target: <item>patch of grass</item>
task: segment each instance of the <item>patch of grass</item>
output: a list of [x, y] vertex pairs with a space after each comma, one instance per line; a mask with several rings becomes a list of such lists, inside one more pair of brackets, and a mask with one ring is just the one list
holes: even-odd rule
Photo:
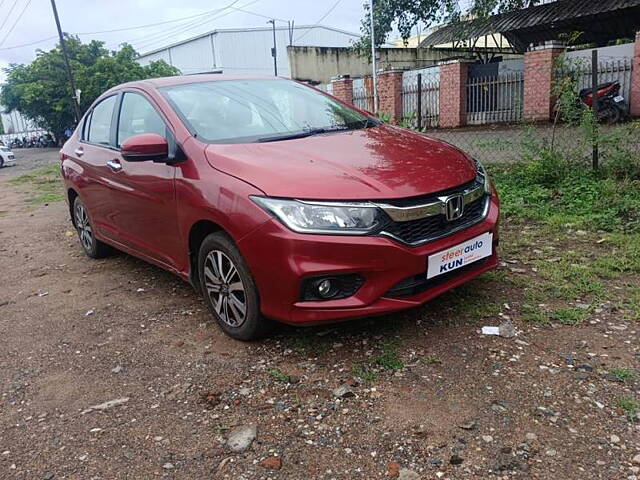
[[353, 364], [352, 369], [352, 373], [357, 377], [361, 379], [366, 383], [372, 383], [376, 381], [378, 377], [377, 373], [373, 370], [370, 364], [366, 362], [361, 362]]
[[398, 345], [392, 342], [388, 342], [383, 345], [383, 349], [382, 354], [374, 358], [373, 362], [384, 369], [390, 371], [396, 371], [404, 368], [404, 364], [399, 356]]
[[290, 375], [277, 369], [271, 369], [268, 371], [268, 375], [273, 379], [280, 382], [286, 383], [290, 383], [291, 379]]
[[610, 370], [610, 374], [611, 374], [619, 381], [623, 382], [636, 380], [638, 378], [638, 374], [632, 369], [625, 367], [615, 367]]
[[53, 165], [41, 168], [9, 180], [10, 183], [19, 187], [31, 195], [30, 202], [35, 205], [58, 202], [64, 200], [64, 193], [61, 180], [59, 165]]
[[489, 167], [491, 173], [501, 195], [503, 215], [507, 218], [514, 218], [537, 221], [557, 227], [569, 223], [573, 224], [576, 228], [597, 229], [613, 232], [640, 232], [640, 180], [618, 179], [606, 176], [603, 172], [593, 172], [583, 165], [569, 163], [561, 159], [558, 155], [548, 151], [539, 151], [525, 162], [507, 165], [494, 164]]
[[290, 348], [297, 351], [309, 354], [321, 351], [327, 347], [329, 343], [333, 341], [332, 337], [330, 335], [320, 336], [310, 333], [303, 332], [303, 333], [287, 338], [285, 340]]
[[626, 315], [626, 319], [633, 321], [640, 321], [640, 287], [632, 290], [627, 301], [626, 307], [629, 309], [629, 313]]
[[528, 304], [524, 304], [522, 307], [522, 317], [525, 322], [539, 324], [549, 324], [549, 315], [547, 314], [539, 307]]
[[495, 138], [493, 139], [484, 139], [474, 142], [475, 146], [480, 149], [487, 150], [498, 151], [500, 152], [510, 150], [514, 148], [514, 142], [511, 140], [499, 138]]
[[581, 323], [585, 321], [589, 316], [589, 310], [581, 308], [560, 308], [555, 310], [550, 313], [550, 319], [564, 325], [576, 325]]
[[622, 410], [629, 421], [635, 421], [639, 419], [640, 413], [640, 402], [628, 397], [619, 398], [617, 402], [619, 408]]
[[431, 355], [426, 355], [422, 357], [421, 356], [421, 361], [426, 364], [429, 365], [441, 365], [443, 361], [439, 358], [435, 356]]
[[483, 318], [497, 316], [502, 310], [502, 304], [498, 301], [490, 297], [486, 289], [487, 281], [491, 281], [490, 278], [480, 278], [457, 288], [454, 293], [442, 297], [434, 302], [434, 305], [440, 302], [443, 302], [456, 313], [473, 318]]
[[555, 297], [569, 300], [577, 298], [583, 298], [589, 296], [597, 298], [601, 298], [605, 292], [604, 285], [587, 265], [574, 263], [571, 259], [563, 258], [561, 261], [552, 263], [544, 260], [535, 261], [535, 264], [538, 270], [538, 274], [546, 280], [544, 288], [550, 294]]

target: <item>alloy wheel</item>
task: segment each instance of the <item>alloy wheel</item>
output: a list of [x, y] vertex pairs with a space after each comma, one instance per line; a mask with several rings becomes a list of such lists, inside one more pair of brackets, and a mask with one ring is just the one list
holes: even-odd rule
[[84, 207], [81, 203], [77, 203], [75, 209], [75, 220], [76, 226], [81, 242], [83, 246], [87, 251], [91, 251], [93, 244], [93, 234], [91, 225], [86, 211]]
[[226, 254], [219, 250], [213, 250], [207, 254], [204, 266], [204, 279], [205, 287], [210, 298], [216, 313], [221, 321], [230, 326], [235, 328], [239, 327], [245, 322], [247, 313], [247, 301], [244, 284], [234, 263]]

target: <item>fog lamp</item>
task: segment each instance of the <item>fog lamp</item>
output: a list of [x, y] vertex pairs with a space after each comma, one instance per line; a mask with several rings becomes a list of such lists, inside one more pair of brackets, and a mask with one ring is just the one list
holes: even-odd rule
[[332, 283], [330, 279], [324, 279], [317, 282], [315, 286], [319, 297], [324, 298], [330, 298], [334, 293], [332, 287]]

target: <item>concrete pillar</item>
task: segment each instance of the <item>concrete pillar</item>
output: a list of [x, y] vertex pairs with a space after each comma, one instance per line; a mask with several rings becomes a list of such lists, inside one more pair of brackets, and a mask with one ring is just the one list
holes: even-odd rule
[[379, 109], [381, 113], [389, 115], [391, 123], [397, 123], [403, 118], [402, 97], [402, 79], [403, 75], [402, 71], [392, 71], [381, 72], [378, 76]]
[[344, 102], [349, 104], [353, 104], [353, 80], [347, 76], [339, 76], [331, 79], [332, 89], [333, 90], [332, 95]]
[[439, 112], [439, 125], [443, 128], [454, 128], [462, 126], [466, 123], [467, 94], [468, 62], [456, 61], [442, 64], [440, 68]]
[[635, 51], [633, 61], [633, 65], [631, 85], [630, 96], [630, 114], [635, 117], [640, 117], [640, 31], [636, 33], [635, 44]]
[[553, 111], [556, 100], [553, 96], [554, 70], [556, 60], [564, 50], [564, 46], [556, 42], [549, 42], [542, 46], [536, 47], [525, 53], [524, 60], [525, 64], [524, 77], [524, 118], [528, 121], [549, 121], [553, 116]]

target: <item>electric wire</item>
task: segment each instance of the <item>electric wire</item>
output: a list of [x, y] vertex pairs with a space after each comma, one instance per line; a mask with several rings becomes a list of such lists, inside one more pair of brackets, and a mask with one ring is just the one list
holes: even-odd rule
[[0, 40], [0, 47], [1, 47], [19, 22], [22, 17], [29, 6], [32, 0], [28, 0], [27, 2], [11, 27], [6, 34], [2, 40]]
[[14, 0], [14, 2], [8, 12], [4, 20], [0, 26], [0, 30], [1, 32], [3, 28], [8, 21], [10, 17], [13, 10], [18, 2], [18, 0]]
[[306, 32], [299, 36], [295, 41], [299, 41], [307, 35], [325, 19], [330, 15], [341, 2], [343, 0], [337, 0], [330, 8], [315, 24], [308, 28]]

